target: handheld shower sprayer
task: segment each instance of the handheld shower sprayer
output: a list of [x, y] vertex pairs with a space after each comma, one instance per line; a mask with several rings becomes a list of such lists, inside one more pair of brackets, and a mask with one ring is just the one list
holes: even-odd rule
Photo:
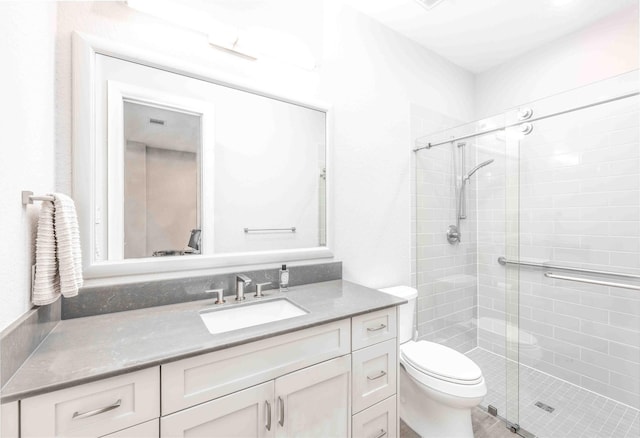
[[480, 169], [494, 162], [494, 159], [489, 159], [477, 165], [464, 176], [463, 181], [468, 181], [474, 173], [475, 173]]
[[482, 168], [494, 162], [494, 159], [489, 159], [479, 164], [473, 168], [465, 175], [462, 178], [457, 204], [456, 219], [456, 225], [449, 225], [447, 232], [447, 239], [450, 244], [459, 243], [461, 235], [460, 230], [460, 219], [466, 219], [466, 214], [462, 214], [463, 205], [466, 195], [466, 186], [473, 175]]

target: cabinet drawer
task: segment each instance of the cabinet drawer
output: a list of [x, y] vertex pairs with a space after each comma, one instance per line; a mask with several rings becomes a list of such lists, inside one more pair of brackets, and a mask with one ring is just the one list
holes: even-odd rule
[[159, 417], [159, 367], [148, 369], [83, 385], [77, 386], [22, 400], [21, 405], [21, 437], [99, 437]]
[[134, 426], [125, 429], [111, 434], [105, 435], [101, 438], [158, 438], [160, 431], [159, 423], [159, 419], [155, 419], [150, 421]]
[[353, 438], [397, 438], [397, 423], [398, 419], [397, 414], [396, 396], [392, 396], [376, 404], [353, 416], [352, 422]]
[[352, 385], [353, 413], [358, 412], [396, 393], [397, 352], [396, 338], [356, 351], [352, 353], [353, 387]]
[[396, 337], [396, 307], [386, 309], [357, 316], [352, 318], [352, 346], [354, 350], [366, 347]]
[[166, 415], [177, 411], [266, 381], [307, 366], [350, 353], [350, 321], [346, 319], [340, 321], [290, 333], [272, 338], [254, 342], [167, 364], [162, 366], [162, 414]]

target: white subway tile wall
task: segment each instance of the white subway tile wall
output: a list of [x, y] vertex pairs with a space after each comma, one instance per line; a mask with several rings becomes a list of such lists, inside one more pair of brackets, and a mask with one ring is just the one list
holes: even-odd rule
[[[460, 184], [461, 174], [459, 148], [455, 145], [449, 144], [415, 153], [414, 186], [414, 210], [413, 273], [414, 285], [419, 290], [417, 317], [418, 338], [444, 344], [461, 352], [465, 352], [477, 346], [477, 280], [476, 219], [475, 184], [467, 187], [467, 219], [461, 221], [461, 244], [451, 245], [446, 240], [446, 227], [456, 223], [456, 189]], [[413, 105], [412, 109], [412, 139], [458, 125], [460, 123], [441, 115]], [[475, 152], [473, 142], [466, 142], [467, 171], [475, 165]]]
[[[520, 259], [577, 267], [640, 274], [640, 158], [639, 101], [637, 96], [534, 122], [534, 131], [520, 140]], [[544, 269], [522, 268], [520, 274], [520, 358], [522, 363], [633, 407], [640, 408], [640, 295], [638, 291], [544, 278]], [[504, 268], [496, 262], [504, 252], [505, 218], [504, 186], [505, 177], [497, 172], [504, 171], [504, 145], [483, 137], [478, 139], [477, 160], [496, 158], [494, 172], [480, 174], [478, 197], [479, 346], [498, 354], [505, 354], [504, 329], [505, 278]], [[640, 283], [633, 280], [608, 277], [608, 281]], [[585, 275], [564, 273], [575, 277]]]

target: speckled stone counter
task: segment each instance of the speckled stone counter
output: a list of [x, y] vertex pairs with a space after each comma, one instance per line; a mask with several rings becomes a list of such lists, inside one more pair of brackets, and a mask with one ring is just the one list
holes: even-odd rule
[[[286, 294], [270, 290], [262, 300], [285, 296], [293, 302], [307, 310], [308, 314], [280, 321], [214, 335], [209, 333], [199, 315], [199, 311], [215, 307], [212, 299], [61, 321], [2, 389], [2, 402], [8, 402], [161, 364], [270, 337], [401, 304], [404, 300], [344, 280], [336, 280], [293, 287]], [[257, 300], [250, 295], [244, 303]], [[229, 300], [227, 306], [239, 305]]]

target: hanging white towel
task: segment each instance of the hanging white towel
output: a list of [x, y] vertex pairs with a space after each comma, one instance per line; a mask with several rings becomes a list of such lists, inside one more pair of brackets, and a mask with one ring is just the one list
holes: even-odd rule
[[38, 225], [36, 241], [36, 265], [32, 300], [35, 305], [45, 305], [56, 301], [60, 296], [69, 297], [76, 296], [83, 283], [79, 231], [75, 207], [72, 199], [63, 194], [56, 193], [51, 195], [55, 201], [42, 201]]

